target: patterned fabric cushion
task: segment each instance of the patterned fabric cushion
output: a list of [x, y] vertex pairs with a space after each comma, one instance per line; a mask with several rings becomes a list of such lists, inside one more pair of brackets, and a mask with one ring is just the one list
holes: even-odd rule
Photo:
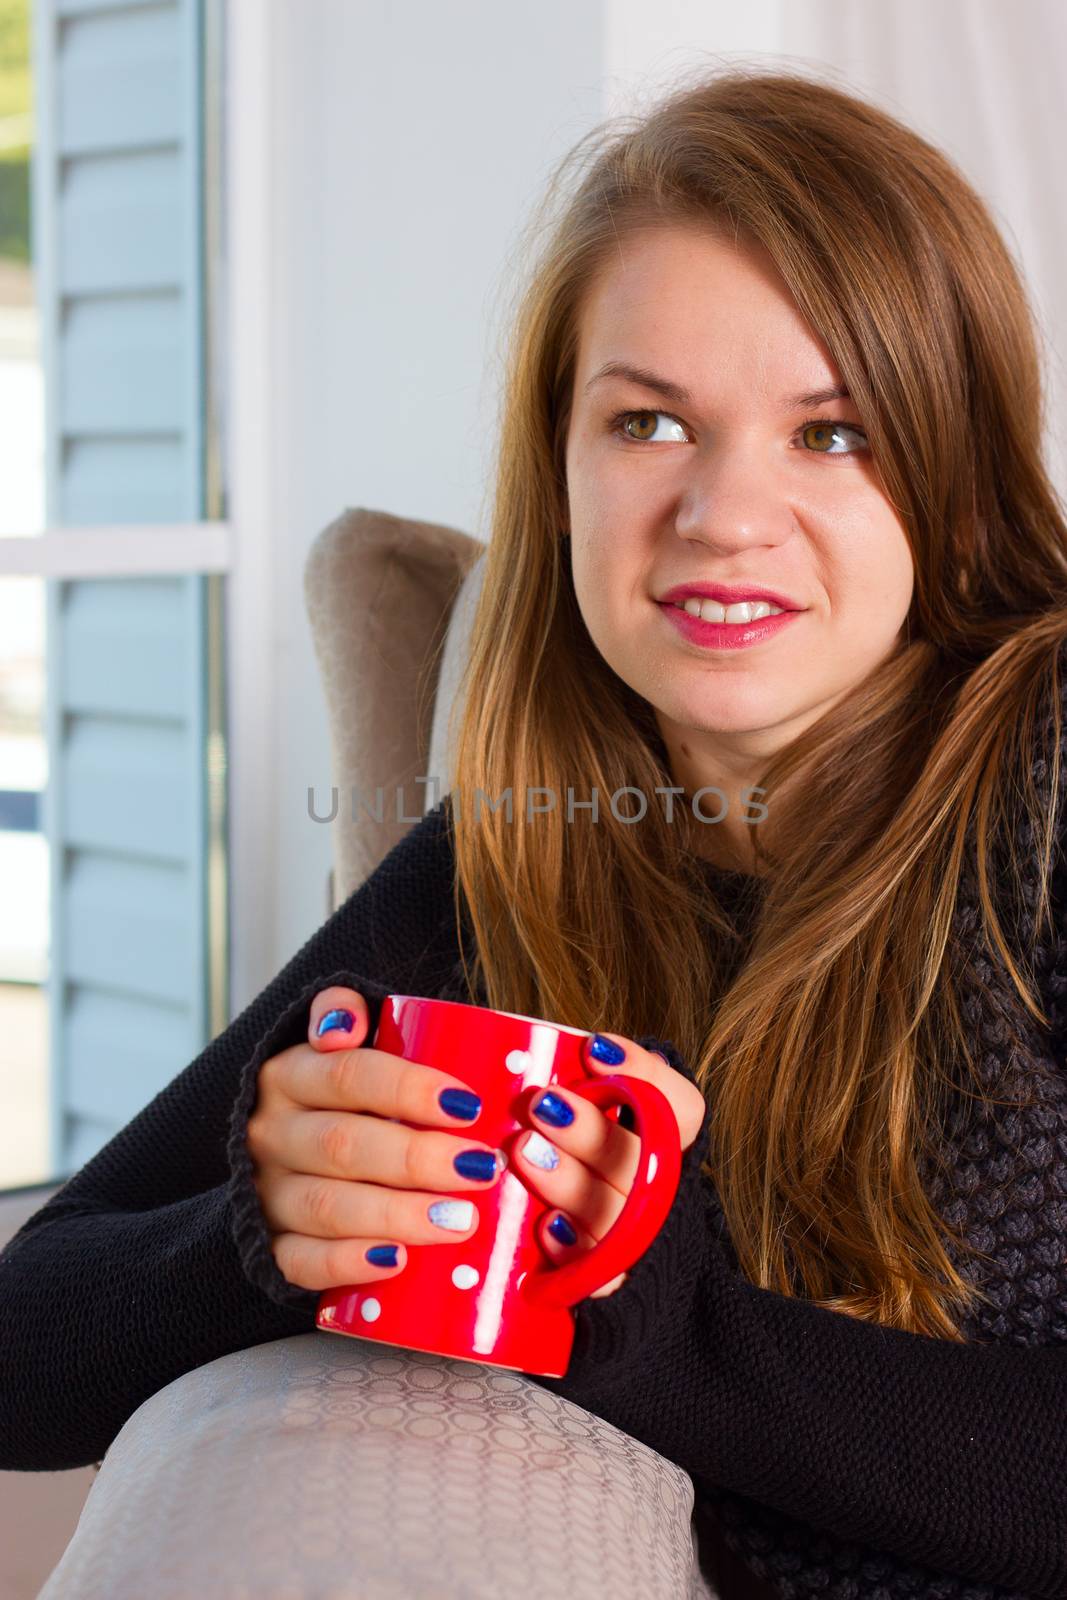
[[541, 1593], [585, 1600], [718, 1600], [700, 1571], [692, 1523], [693, 1486], [686, 1472], [588, 1411], [508, 1370], [315, 1331], [237, 1351], [187, 1373], [153, 1395], [129, 1418], [109, 1450], [71, 1541], [38, 1600], [107, 1600], [136, 1595], [158, 1600], [474, 1600], [497, 1600], [504, 1594]]

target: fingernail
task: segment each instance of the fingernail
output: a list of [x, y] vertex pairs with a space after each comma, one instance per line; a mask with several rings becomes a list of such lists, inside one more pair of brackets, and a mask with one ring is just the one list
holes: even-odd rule
[[353, 1013], [347, 1009], [339, 1008], [328, 1011], [319, 1022], [315, 1035], [320, 1037], [327, 1032], [335, 1030], [352, 1031], [355, 1020]]
[[369, 1248], [365, 1253], [367, 1261], [378, 1266], [391, 1267], [397, 1265], [398, 1253], [396, 1245], [381, 1245]]
[[548, 1225], [548, 1230], [558, 1242], [566, 1246], [574, 1245], [577, 1238], [576, 1232], [564, 1214], [558, 1213]]
[[536, 1131], [530, 1134], [520, 1149], [525, 1159], [543, 1170], [554, 1170], [559, 1164], [559, 1156], [554, 1146]]
[[452, 1088], [445, 1088], [438, 1096], [440, 1106], [448, 1115], [471, 1121], [481, 1113], [481, 1099], [474, 1092]]
[[546, 1092], [532, 1108], [534, 1115], [555, 1127], [567, 1127], [574, 1121], [574, 1112], [568, 1103], [559, 1096], [551, 1092]]
[[454, 1231], [465, 1231], [470, 1228], [474, 1218], [474, 1204], [468, 1200], [444, 1200], [432, 1203], [428, 1209], [429, 1219], [437, 1226]]
[[617, 1065], [625, 1059], [625, 1051], [617, 1044], [599, 1033], [595, 1033], [588, 1047], [588, 1054], [599, 1062], [611, 1065]]
[[494, 1152], [477, 1149], [471, 1149], [459, 1153], [454, 1157], [453, 1166], [460, 1175], [469, 1178], [484, 1181], [492, 1180], [498, 1172], [498, 1164]]

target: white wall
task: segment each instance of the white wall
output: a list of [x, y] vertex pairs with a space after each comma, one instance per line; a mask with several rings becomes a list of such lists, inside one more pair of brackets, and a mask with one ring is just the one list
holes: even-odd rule
[[[450, 524], [485, 537], [483, 517], [496, 402], [494, 302], [506, 288], [506, 258], [551, 165], [600, 115], [603, 25], [600, 3], [546, 0], [534, 10], [482, 0], [378, 6], [355, 0], [234, 0], [230, 45], [239, 96], [230, 113], [244, 162], [258, 94], [270, 188], [258, 208], [247, 187], [231, 197], [241, 213], [231, 252], [244, 267], [234, 275], [232, 319], [240, 320], [243, 273], [261, 272], [270, 316], [260, 319], [269, 351], [240, 347], [257, 374], [234, 373], [237, 441], [247, 431], [233, 509], [242, 537], [264, 541], [247, 564], [270, 562], [271, 580], [258, 611], [238, 624], [249, 650], [262, 651], [256, 682], [232, 741], [234, 928], [232, 1013], [252, 997], [324, 918], [331, 831], [307, 816], [306, 790], [314, 784], [321, 801], [330, 784], [327, 726], [301, 591], [304, 556], [317, 531], [349, 504], [376, 507]], [[236, 776], [245, 750], [264, 781], [246, 783]], [[262, 63], [242, 52], [246, 36], [267, 54]], [[256, 228], [264, 233], [258, 264], [252, 242]], [[241, 164], [242, 184], [253, 184], [252, 169]]]
[[[252, 996], [324, 918], [330, 830], [306, 815], [307, 786], [324, 796], [331, 782], [326, 722], [303, 604], [301, 567], [315, 533], [347, 505], [368, 505], [458, 526], [483, 536], [496, 403], [497, 300], [509, 287], [509, 252], [554, 160], [601, 116], [638, 105], [698, 61], [799, 65], [881, 102], [949, 151], [988, 197], [1027, 263], [1049, 349], [1055, 420], [1061, 414], [1067, 222], [1049, 198], [1059, 191], [1056, 63], [1063, 60], [1067, 21], [1057, 0], [1021, 0], [1008, 10], [991, 0], [893, 0], [892, 6], [824, 5], [821, 0], [768, 0], [742, 7], [719, 0], [549, 0], [535, 9], [481, 0], [411, 0], [387, 7], [356, 0], [231, 0], [231, 99], [237, 179], [231, 181], [235, 523], [247, 545], [233, 640], [249, 671], [233, 737], [234, 1011]], [[1055, 469], [1061, 462], [1061, 429], [1049, 444]]]

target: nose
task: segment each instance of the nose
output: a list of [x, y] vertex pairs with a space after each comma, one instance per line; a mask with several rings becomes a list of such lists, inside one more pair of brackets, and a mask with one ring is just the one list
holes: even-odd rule
[[701, 542], [718, 551], [727, 552], [752, 546], [777, 545], [788, 539], [794, 527], [794, 513], [786, 497], [776, 490], [766, 457], [741, 445], [717, 444], [706, 451], [694, 452], [686, 481], [680, 491], [675, 517], [675, 531], [683, 538]]

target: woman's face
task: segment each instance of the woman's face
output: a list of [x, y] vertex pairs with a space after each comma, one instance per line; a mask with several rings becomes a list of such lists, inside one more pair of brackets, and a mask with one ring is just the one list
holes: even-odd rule
[[[676, 778], [690, 790], [730, 774], [739, 779], [795, 736], [894, 651], [913, 596], [913, 565], [904, 529], [882, 491], [854, 404], [847, 398], [818, 398], [815, 392], [840, 388], [843, 381], [823, 343], [806, 324], [767, 255], [691, 228], [664, 225], [628, 237], [593, 286], [583, 308], [566, 457], [573, 576], [579, 605], [594, 644], [617, 675], [654, 706]], [[773, 590], [796, 611], [770, 628], [678, 626], [679, 612], [661, 603], [666, 592], [688, 582]], [[642, 376], [601, 373], [608, 362], [642, 370]], [[721, 641], [748, 635], [754, 642], [733, 648]]]

